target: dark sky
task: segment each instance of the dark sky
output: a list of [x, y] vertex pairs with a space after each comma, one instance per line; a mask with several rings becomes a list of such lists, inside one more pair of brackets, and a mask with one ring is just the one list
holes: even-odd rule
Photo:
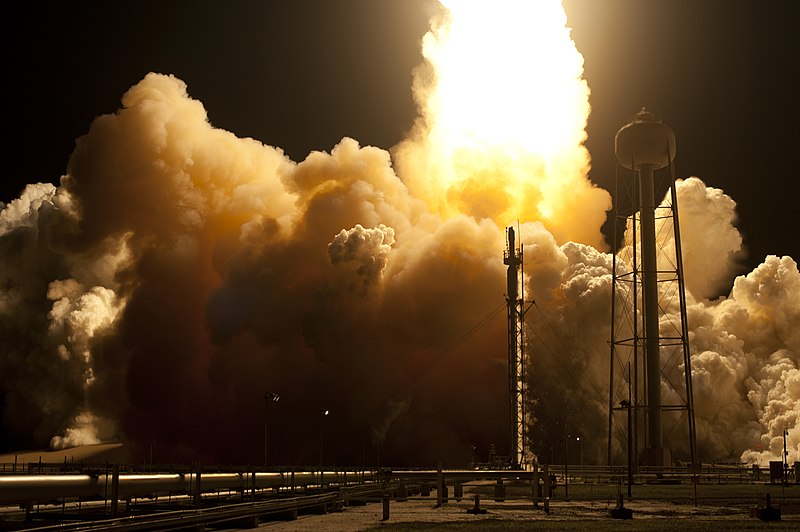
[[[410, 89], [412, 68], [421, 61], [418, 42], [427, 28], [430, 0], [149, 1], [80, 2], [18, 2], [4, 19], [5, 100], [11, 123], [7, 125], [7, 164], [0, 201], [14, 200], [26, 183], [59, 180], [77, 138], [87, 132], [93, 117], [117, 110], [122, 94], [150, 71], [173, 74], [187, 83], [189, 95], [203, 102], [213, 125], [284, 149], [293, 160], [303, 160], [310, 150], [330, 150], [344, 135], [387, 150], [403, 137], [415, 115]], [[585, 60], [585, 75], [592, 93], [587, 145], [593, 160], [592, 181], [612, 191], [614, 172], [613, 143], [614, 133], [645, 105], [674, 129], [677, 139], [676, 173], [680, 177], [696, 175], [712, 186], [724, 189], [739, 205], [740, 224], [749, 253], [744, 269], [750, 270], [768, 254], [800, 256], [800, 239], [797, 235], [798, 166], [794, 160], [798, 145], [797, 62], [797, 7], [794, 1], [690, 0], [563, 0], [575, 41]]]

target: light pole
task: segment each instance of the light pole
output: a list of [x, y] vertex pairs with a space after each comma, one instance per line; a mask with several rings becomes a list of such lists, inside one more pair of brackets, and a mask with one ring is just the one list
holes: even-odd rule
[[783, 441], [783, 476], [782, 478], [785, 485], [787, 481], [788, 471], [788, 460], [787, 443], [786, 439], [787, 439], [788, 432], [785, 428], [782, 433]]
[[564, 477], [565, 487], [565, 500], [569, 502], [568, 489], [568, 443], [570, 436], [568, 435], [565, 439], [564, 437], [565, 453]]
[[631, 499], [632, 495], [632, 485], [633, 481], [632, 460], [633, 455], [631, 423], [631, 404], [629, 400], [624, 400], [620, 402], [620, 406], [627, 409], [627, 423], [628, 427], [627, 442], [627, 459], [628, 463], [627, 470], [627, 484], [628, 482], [627, 490], [628, 498]]
[[582, 453], [582, 445], [580, 436], [576, 437], [576, 439], [577, 442], [579, 447], [579, 465], [583, 466]]
[[264, 425], [264, 466], [265, 468], [268, 464], [269, 429], [269, 403], [279, 401], [280, 395], [276, 393], [268, 392], [263, 395], [265, 402]]
[[323, 463], [323, 437], [324, 419], [330, 414], [330, 410], [326, 409], [322, 409], [320, 412], [320, 469], [322, 469]]

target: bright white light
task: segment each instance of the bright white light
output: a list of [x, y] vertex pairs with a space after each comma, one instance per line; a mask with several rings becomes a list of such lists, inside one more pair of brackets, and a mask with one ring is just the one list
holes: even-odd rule
[[450, 149], [469, 148], [511, 150], [551, 157], [582, 142], [588, 111], [588, 87], [582, 79], [583, 60], [571, 40], [564, 11], [559, 0], [495, 0], [487, 10], [485, 2], [443, 0], [451, 15], [450, 25], [436, 37], [429, 33], [423, 42], [423, 54], [435, 65], [437, 86], [428, 103], [437, 118], [434, 135]]

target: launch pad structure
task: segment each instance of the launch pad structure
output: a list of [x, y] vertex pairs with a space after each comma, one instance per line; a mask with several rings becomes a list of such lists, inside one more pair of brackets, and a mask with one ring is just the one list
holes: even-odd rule
[[[614, 464], [613, 448], [615, 429], [626, 434], [615, 441], [628, 441], [629, 467], [635, 456], [638, 464], [657, 467], [672, 465], [673, 432], [686, 425], [689, 444], [684, 447], [692, 464], [697, 463], [693, 394], [677, 196], [673, 162], [675, 155], [675, 136], [671, 129], [643, 108], [631, 121], [620, 129], [615, 138], [615, 153], [618, 161], [614, 207], [613, 279], [612, 283], [608, 439], [608, 465]], [[668, 200], [659, 205], [655, 204], [655, 193], [659, 186], [669, 188]], [[620, 238], [619, 226], [625, 226], [624, 238]], [[627, 418], [627, 427], [616, 418]], [[627, 416], [616, 416], [624, 410]]]

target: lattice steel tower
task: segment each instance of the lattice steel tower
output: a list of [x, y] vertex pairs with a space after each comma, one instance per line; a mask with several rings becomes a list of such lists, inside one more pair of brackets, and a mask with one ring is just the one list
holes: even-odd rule
[[[697, 460], [690, 354], [689, 348], [677, 197], [673, 164], [675, 153], [675, 136], [671, 129], [643, 108], [630, 122], [620, 129], [615, 138], [615, 152], [618, 162], [614, 208], [615, 212], [608, 437], [608, 462], [613, 464], [612, 448], [614, 430], [632, 432], [633, 452], [642, 465], [666, 466], [671, 464], [672, 436], [674, 431], [685, 424], [688, 429], [688, 452], [692, 464]], [[615, 413], [632, 408], [631, 427], [615, 425]], [[660, 205], [655, 204], [656, 188], [671, 191]], [[617, 239], [620, 225], [627, 227], [623, 239]], [[662, 389], [668, 398], [662, 402]]]
[[525, 343], [523, 325], [524, 319], [522, 273], [522, 247], [515, 244], [515, 233], [513, 227], [508, 227], [507, 232], [507, 248], [504, 254], [504, 262], [507, 266], [507, 292], [508, 334], [508, 357], [510, 416], [509, 424], [510, 430], [509, 461], [511, 469], [519, 469], [525, 467], [525, 442], [526, 430], [524, 401], [525, 385]]

